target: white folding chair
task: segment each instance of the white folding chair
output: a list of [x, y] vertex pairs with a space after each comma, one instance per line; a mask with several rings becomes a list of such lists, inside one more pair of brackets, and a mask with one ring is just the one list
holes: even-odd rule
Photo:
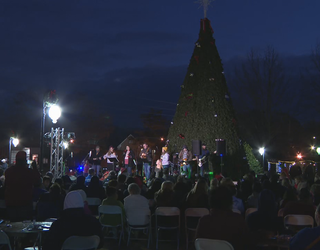
[[[165, 230], [177, 230], [177, 249], [179, 249], [180, 231], [180, 212], [179, 208], [175, 207], [158, 207], [155, 212], [156, 228], [156, 249], [158, 250], [159, 235], [159, 231], [160, 229]], [[161, 217], [164, 218], [166, 217], [170, 219], [170, 225], [165, 223], [161, 222]]]
[[245, 217], [246, 219], [248, 215], [257, 211], [257, 208], [248, 208], [245, 213]]
[[10, 250], [12, 249], [10, 243], [10, 241], [8, 237], [5, 232], [4, 233], [1, 229], [0, 232], [0, 248], [5, 245], [7, 245], [9, 249]]
[[[119, 238], [119, 245], [120, 247], [122, 237], [123, 237], [124, 232], [124, 228], [123, 226], [124, 222], [123, 220], [122, 209], [118, 206], [104, 205], [100, 205], [98, 209], [99, 215], [99, 219], [100, 223], [102, 226], [102, 228], [117, 228], [115, 229], [121, 228], [121, 230]], [[121, 224], [115, 225], [116, 226], [105, 224], [101, 221], [101, 216], [103, 215], [119, 215], [121, 218]], [[104, 237], [107, 238], [112, 238], [110, 237]]]
[[101, 200], [102, 199], [89, 197], [87, 198], [88, 206], [100, 206], [102, 202], [101, 201]]
[[100, 242], [100, 238], [96, 235], [92, 235], [94, 236], [72, 236], [66, 239], [63, 244], [61, 250], [94, 250], [98, 248]]
[[[309, 215], [301, 215], [292, 214], [285, 216], [284, 221], [284, 225], [287, 229], [287, 226], [295, 226], [300, 228], [301, 230], [301, 227], [312, 227], [313, 229], [314, 223], [314, 219]], [[294, 231], [298, 231], [300, 230], [296, 230]]]
[[233, 246], [228, 242], [226, 241], [221, 240], [205, 239], [199, 238], [195, 240], [195, 246], [196, 250], [234, 250]]
[[206, 215], [209, 215], [209, 210], [206, 208], [189, 208], [185, 210], [185, 222], [186, 240], [186, 249], [188, 249], [189, 241], [189, 232], [191, 231], [195, 232], [196, 230], [196, 226], [198, 225], [190, 225], [188, 218], [193, 219], [193, 220], [197, 219], [197, 221], [202, 217]]
[[148, 243], [147, 248], [149, 249], [151, 238], [151, 221], [150, 219], [151, 213], [149, 209], [148, 213], [149, 211], [148, 217], [149, 215], [149, 222], [147, 224], [143, 225], [131, 225], [127, 217], [127, 221], [128, 237], [127, 245], [128, 247], [130, 243], [130, 239], [137, 240], [145, 240], [143, 239], [135, 238], [131, 238], [131, 231], [134, 230], [139, 230], [137, 231], [144, 230], [142, 231], [146, 230], [148, 233]]

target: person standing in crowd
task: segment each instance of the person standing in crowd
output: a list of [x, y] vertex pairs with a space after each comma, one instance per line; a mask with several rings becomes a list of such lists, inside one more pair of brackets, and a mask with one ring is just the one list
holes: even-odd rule
[[182, 150], [180, 152], [178, 157], [181, 164], [183, 164], [183, 170], [184, 174], [188, 175], [188, 178], [190, 178], [192, 172], [191, 167], [189, 162], [192, 160], [192, 155], [190, 151], [188, 150], [187, 146], [184, 146]]
[[102, 157], [102, 154], [100, 150], [100, 146], [96, 146], [95, 150], [91, 151], [90, 153], [90, 157], [92, 161], [92, 167], [97, 176], [101, 175], [100, 174], [101, 164]]
[[8, 216], [11, 221], [19, 221], [28, 220], [32, 219], [33, 207], [32, 201], [33, 199], [33, 187], [40, 182], [40, 175], [37, 168], [28, 168], [27, 161], [27, 156], [25, 151], [19, 151], [16, 155], [16, 165], [12, 166], [6, 170], [5, 193], [5, 199], [7, 210]]
[[199, 221], [196, 231], [195, 239], [200, 238], [220, 240], [224, 240], [229, 242], [236, 250], [247, 249], [248, 244], [250, 240], [249, 232], [244, 219], [241, 214], [233, 213], [232, 208], [233, 201], [231, 191], [226, 187], [222, 186], [210, 192], [210, 215], [203, 216]]
[[133, 151], [134, 150], [131, 150], [130, 146], [126, 146], [126, 149], [123, 155], [124, 155], [124, 165], [126, 169], [127, 173], [127, 176], [131, 176], [132, 174], [132, 168], [134, 167], [134, 163], [135, 155]]
[[146, 179], [148, 180], [150, 179], [151, 171], [152, 156], [152, 152], [148, 145], [145, 143], [144, 143], [139, 156], [142, 160], [143, 164], [143, 169]]
[[110, 170], [115, 170], [115, 162], [113, 162], [109, 159], [117, 159], [117, 156], [114, 150], [114, 147], [112, 146], [110, 146], [108, 151], [107, 154], [106, 154], [102, 157], [107, 160], [107, 168], [110, 172]]
[[208, 162], [208, 158], [210, 153], [206, 146], [206, 144], [202, 144], [201, 153], [201, 155], [199, 157], [200, 176], [204, 177], [205, 172], [207, 172], [209, 168]]
[[85, 214], [84, 207], [84, 203], [80, 193], [76, 191], [73, 191], [68, 193], [65, 199], [64, 204], [64, 209], [62, 213], [60, 218], [53, 222], [51, 227], [44, 242], [43, 249], [46, 250], [54, 250], [61, 249], [63, 244], [66, 239], [72, 236], [91, 236], [95, 235], [99, 236], [100, 240], [99, 248], [103, 247], [104, 240], [100, 223], [95, 217]]
[[169, 172], [171, 172], [170, 169], [171, 169], [170, 164], [170, 156], [168, 152], [167, 151], [167, 147], [163, 147], [162, 149], [162, 153], [161, 158], [162, 167], [165, 171], [166, 168]]

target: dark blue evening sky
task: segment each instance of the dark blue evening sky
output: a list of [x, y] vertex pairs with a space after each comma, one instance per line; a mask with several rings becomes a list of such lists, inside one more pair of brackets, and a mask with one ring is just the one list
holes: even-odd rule
[[[191, 0], [120, 0], [116, 1], [98, 0], [0, 0], [0, 96], [1, 104], [10, 104], [17, 92], [26, 91], [40, 94], [46, 89], [56, 89], [60, 96], [73, 91], [85, 93], [88, 98], [107, 110], [118, 110], [124, 116], [132, 115], [136, 116], [151, 107], [162, 108], [168, 117], [173, 116], [180, 86], [183, 81], [199, 30], [199, 22], [204, 12]], [[229, 61], [236, 57], [244, 57], [251, 47], [262, 48], [271, 44], [283, 55], [308, 55], [320, 37], [319, 24], [320, 1], [316, 0], [303, 1], [299, 0], [215, 0], [207, 13], [211, 21], [218, 50], [223, 61]]]

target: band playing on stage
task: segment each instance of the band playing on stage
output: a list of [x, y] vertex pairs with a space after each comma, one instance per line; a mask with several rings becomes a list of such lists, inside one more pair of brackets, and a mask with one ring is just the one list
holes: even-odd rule
[[[122, 154], [122, 158], [120, 163], [114, 147], [110, 146], [108, 152], [103, 155], [100, 149], [100, 146], [97, 145], [94, 150], [91, 150], [83, 161], [84, 169], [84, 175], [88, 174], [90, 168], [94, 169], [95, 175], [101, 176], [107, 172], [114, 171], [118, 173], [118, 175], [123, 174], [130, 176], [134, 174], [143, 176], [147, 182], [154, 173], [157, 178], [161, 178], [163, 174], [168, 175], [182, 175], [189, 179], [194, 174], [200, 174], [203, 178], [209, 169], [209, 157], [210, 153], [205, 144], [201, 145], [201, 155], [195, 155], [184, 145], [179, 153], [174, 153], [171, 158], [167, 145], [162, 148], [160, 153], [156, 157], [156, 151], [151, 149], [147, 143], [144, 143], [139, 150], [138, 158], [133, 150], [128, 144]], [[102, 160], [106, 160], [106, 164], [101, 164]]]

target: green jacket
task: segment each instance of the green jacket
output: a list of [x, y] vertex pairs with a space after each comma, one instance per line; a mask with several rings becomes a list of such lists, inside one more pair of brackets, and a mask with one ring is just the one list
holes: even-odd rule
[[[104, 224], [114, 226], [121, 224], [121, 219], [120, 215], [102, 215], [101, 218], [101, 222]], [[125, 223], [126, 219], [126, 217], [124, 207], [122, 203], [112, 197], [107, 197], [109, 198], [104, 199], [102, 203], [102, 205], [109, 205], [118, 206], [121, 208], [122, 212], [123, 219], [123, 223]]]

